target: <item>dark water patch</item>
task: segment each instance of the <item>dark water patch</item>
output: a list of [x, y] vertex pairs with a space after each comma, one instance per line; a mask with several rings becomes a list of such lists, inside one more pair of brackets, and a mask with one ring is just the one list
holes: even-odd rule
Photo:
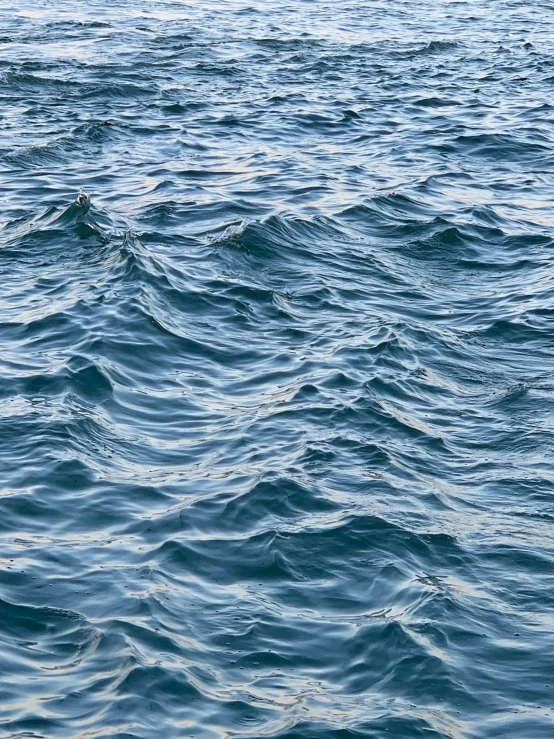
[[86, 21], [59, 21], [49, 22], [45, 24], [47, 28], [59, 29], [62, 28], [76, 29], [89, 28], [112, 28], [111, 24], [107, 22], [96, 20], [88, 20]]
[[499, 161], [519, 161], [524, 160], [538, 161], [538, 157], [544, 156], [549, 148], [541, 143], [522, 140], [518, 137], [501, 134], [484, 134], [480, 135], [466, 135], [458, 138], [456, 143], [462, 151], [466, 150], [471, 155]]

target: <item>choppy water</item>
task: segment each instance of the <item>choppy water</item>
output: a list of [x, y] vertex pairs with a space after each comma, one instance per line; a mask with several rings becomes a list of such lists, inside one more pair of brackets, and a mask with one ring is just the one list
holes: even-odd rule
[[[412, 2], [205, 2], [25, 1], [0, 7], [0, 468], [2, 480], [0, 535], [0, 737], [362, 739], [545, 739], [554, 735], [554, 333], [553, 196], [554, 172], [554, 11], [550, 3], [424, 0]], [[74, 202], [80, 186], [92, 195], [88, 213]]]

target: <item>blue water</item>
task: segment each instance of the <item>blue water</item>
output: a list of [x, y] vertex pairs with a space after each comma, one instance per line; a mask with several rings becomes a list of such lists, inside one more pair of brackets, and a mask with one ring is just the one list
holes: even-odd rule
[[[302, 1], [25, 0], [0, 6], [0, 739], [185, 739], [544, 739], [554, 736], [554, 7], [538, 0]], [[81, 187], [91, 196], [90, 210], [75, 202]]]

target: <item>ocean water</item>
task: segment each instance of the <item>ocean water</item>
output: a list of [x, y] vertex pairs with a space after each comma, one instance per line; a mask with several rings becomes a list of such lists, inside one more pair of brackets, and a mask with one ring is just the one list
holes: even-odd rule
[[[0, 1], [0, 739], [546, 739], [554, 736], [554, 7], [539, 1], [246, 0]], [[91, 196], [89, 210], [75, 201], [81, 187]]]

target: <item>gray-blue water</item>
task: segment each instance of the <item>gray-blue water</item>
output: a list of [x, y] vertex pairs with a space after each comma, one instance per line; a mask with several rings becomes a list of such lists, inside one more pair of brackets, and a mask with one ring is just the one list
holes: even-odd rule
[[[554, 7], [536, 0], [301, 1], [24, 0], [0, 3], [0, 739], [545, 739], [554, 736], [554, 106]], [[89, 211], [75, 201], [81, 186], [91, 195]]]

